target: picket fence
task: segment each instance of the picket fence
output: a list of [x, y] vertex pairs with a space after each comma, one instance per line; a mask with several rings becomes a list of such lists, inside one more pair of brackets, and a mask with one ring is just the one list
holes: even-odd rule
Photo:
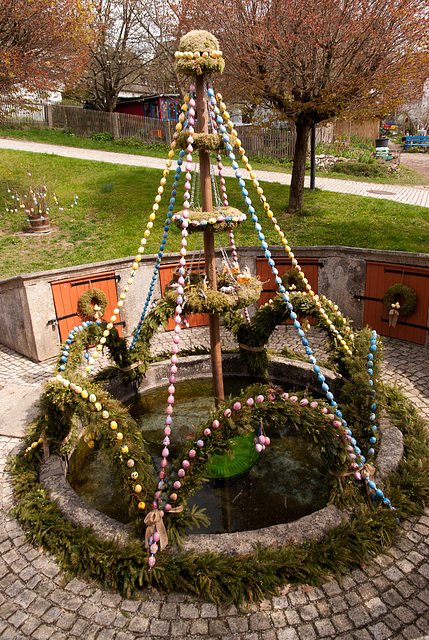
[[[36, 105], [33, 110], [24, 109], [8, 111], [7, 106], [4, 102], [0, 107], [0, 120], [5, 124], [13, 126], [42, 126], [69, 131], [76, 135], [89, 137], [95, 133], [110, 133], [113, 138], [137, 139], [147, 143], [162, 142], [166, 144], [171, 143], [175, 129], [176, 122], [120, 113], [108, 113], [84, 109], [78, 106], [62, 105]], [[251, 125], [234, 125], [248, 156], [261, 156], [279, 159], [293, 156], [296, 138], [296, 133], [293, 124], [288, 128], [263, 128]], [[334, 129], [333, 125], [316, 127], [316, 143], [322, 142], [329, 143], [333, 141]]]

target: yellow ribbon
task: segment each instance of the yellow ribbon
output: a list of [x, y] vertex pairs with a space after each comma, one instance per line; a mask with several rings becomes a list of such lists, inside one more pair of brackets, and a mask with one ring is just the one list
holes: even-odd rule
[[[158, 542], [161, 552], [168, 544], [168, 537], [163, 521], [163, 512], [157, 509], [155, 509], [148, 513], [144, 520], [146, 525], [145, 540], [145, 548], [149, 549], [149, 539], [154, 533], [155, 529], [158, 531], [160, 538]], [[171, 509], [168, 513], [179, 513], [183, 511], [183, 505]]]

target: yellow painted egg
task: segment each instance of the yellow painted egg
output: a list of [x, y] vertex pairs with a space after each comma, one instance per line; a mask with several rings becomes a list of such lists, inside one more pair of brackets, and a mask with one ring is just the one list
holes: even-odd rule
[[145, 506], [145, 502], [142, 501], [138, 503], [138, 509], [140, 510], [144, 510], [146, 505]]
[[138, 485], [135, 485], [134, 489], [135, 493], [140, 493], [142, 490], [142, 486], [140, 484], [136, 484]]
[[127, 454], [129, 451], [129, 449], [127, 445], [123, 445], [125, 446], [122, 446], [121, 450], [123, 454]]
[[116, 421], [111, 421], [110, 425], [111, 429], [116, 430], [118, 426]]
[[118, 432], [116, 436], [117, 440], [122, 440], [123, 438], [123, 434], [120, 432]]

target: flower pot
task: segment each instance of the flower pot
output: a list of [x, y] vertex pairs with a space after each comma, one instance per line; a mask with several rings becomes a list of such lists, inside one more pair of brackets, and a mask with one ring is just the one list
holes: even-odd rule
[[43, 217], [34, 217], [29, 219], [30, 227], [29, 231], [36, 233], [46, 233], [50, 231], [50, 224], [49, 217], [46, 213]]

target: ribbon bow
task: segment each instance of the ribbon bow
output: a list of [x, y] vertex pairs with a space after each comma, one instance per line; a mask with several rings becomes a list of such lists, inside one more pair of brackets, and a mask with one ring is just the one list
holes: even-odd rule
[[[157, 509], [155, 509], [148, 513], [144, 520], [146, 526], [145, 539], [145, 548], [149, 549], [149, 539], [153, 534], [156, 529], [160, 537], [158, 544], [161, 551], [168, 545], [168, 536], [163, 521], [164, 512]], [[179, 513], [183, 511], [183, 505], [171, 509], [168, 513]]]
[[392, 308], [389, 312], [389, 326], [394, 327], [395, 327], [399, 316], [399, 312], [396, 308]]

